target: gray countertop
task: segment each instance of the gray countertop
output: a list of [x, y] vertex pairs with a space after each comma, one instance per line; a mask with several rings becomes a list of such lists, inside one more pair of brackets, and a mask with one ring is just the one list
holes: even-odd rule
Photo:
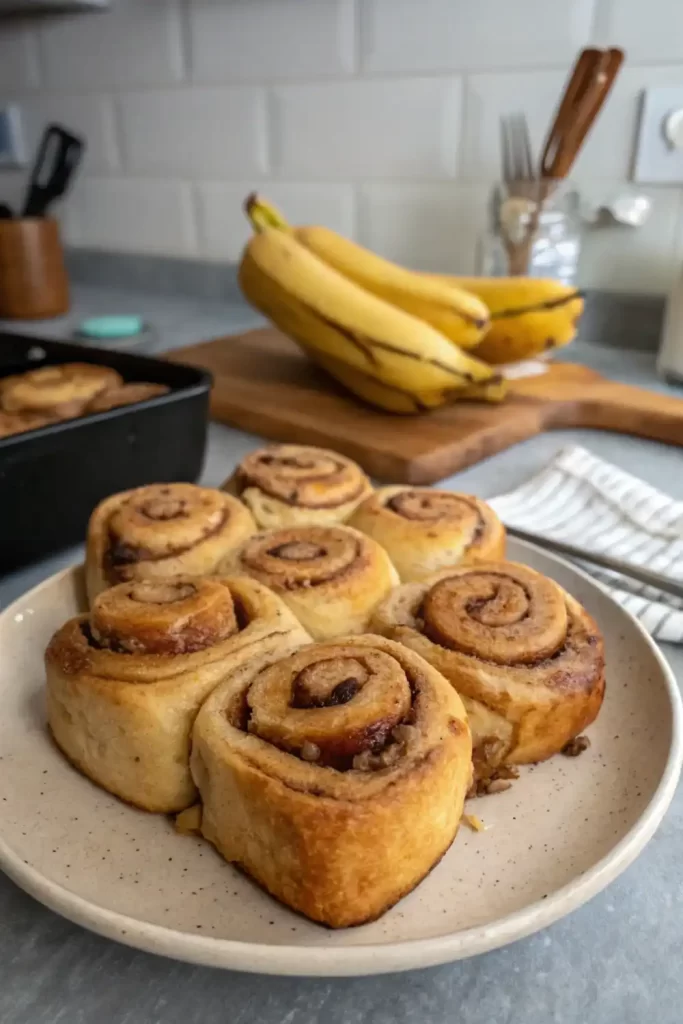
[[[680, 1024], [683, 988], [679, 954], [683, 943], [683, 886], [679, 864], [683, 854], [683, 796], [680, 789], [664, 822], [638, 861], [607, 890], [577, 912], [543, 932], [507, 948], [463, 962], [401, 975], [345, 980], [275, 979], [194, 967], [131, 950], [88, 933], [50, 913], [0, 875], [0, 1021], [4, 1024], [164, 1024], [311, 1024], [402, 1023], [436, 1024], [457, 1019], [464, 1024], [576, 1024], [642, 1024], [655, 1012], [659, 1024]], [[680, 449], [621, 436], [576, 430], [555, 432], [527, 441], [449, 479], [444, 484], [487, 497], [513, 487], [542, 467], [561, 446], [578, 443], [683, 500], [683, 459]], [[66, 337], [83, 317], [108, 313], [139, 313], [156, 328], [148, 353], [251, 327], [258, 319], [241, 303], [207, 303], [82, 287], [76, 289], [75, 314], [63, 320], [17, 328], [29, 333]], [[578, 344], [566, 356], [623, 381], [674, 393], [655, 379], [653, 354]], [[214, 486], [227, 477], [236, 461], [256, 443], [255, 437], [212, 423], [203, 482]], [[0, 608], [45, 577], [82, 557], [76, 548], [0, 580]], [[683, 680], [683, 647], [665, 649], [679, 680]]]

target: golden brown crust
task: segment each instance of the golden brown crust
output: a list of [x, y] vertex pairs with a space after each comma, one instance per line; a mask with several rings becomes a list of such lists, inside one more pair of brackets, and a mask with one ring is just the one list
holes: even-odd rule
[[0, 386], [0, 403], [4, 411], [11, 413], [34, 412], [56, 419], [66, 419], [81, 415], [89, 401], [106, 388], [121, 385], [123, 381], [119, 373], [111, 368], [83, 363], [69, 363], [58, 365], [41, 367], [3, 380]]
[[308, 647], [265, 668], [254, 662], [232, 673], [205, 703], [195, 723], [191, 769], [203, 800], [202, 831], [228, 860], [237, 864], [279, 900], [308, 917], [332, 927], [346, 927], [375, 919], [417, 884], [443, 855], [455, 836], [471, 774], [471, 739], [462, 702], [444, 679], [411, 651], [378, 636], [360, 636]]
[[371, 539], [343, 525], [320, 526], [314, 525], [293, 527], [263, 532], [254, 535], [221, 564], [222, 571], [245, 573], [259, 580], [280, 595], [314, 639], [324, 640], [347, 634], [364, 632], [372, 610], [398, 582], [398, 577], [385, 551]]
[[166, 385], [141, 382], [133, 382], [105, 388], [89, 402], [83, 412], [88, 413], [106, 411], [114, 408], [136, 403], [150, 398], [169, 393], [170, 389]]
[[238, 500], [220, 491], [188, 484], [170, 483], [152, 485], [114, 495], [100, 503], [93, 512], [88, 527], [86, 558], [86, 575], [88, 595], [91, 602], [104, 589], [119, 582], [146, 579], [161, 579], [180, 574], [201, 576], [213, 573], [221, 560], [255, 531], [255, 525], [249, 512]]
[[477, 758], [488, 763], [520, 764], [538, 761], [553, 755], [594, 720], [602, 704], [605, 683], [603, 642], [599, 629], [585, 609], [553, 581], [523, 565], [503, 562], [446, 570], [421, 583], [406, 584], [396, 589], [376, 610], [372, 618], [372, 628], [419, 653], [451, 682], [463, 699], [469, 715]]
[[349, 521], [349, 525], [372, 537], [387, 550], [403, 582], [421, 581], [437, 571], [453, 566], [502, 559], [505, 552], [505, 530], [497, 516], [486, 503], [472, 496], [424, 487], [390, 486], [381, 488], [362, 502]]
[[229, 480], [223, 485], [224, 489], [238, 496], [248, 506], [260, 528], [265, 529], [304, 524], [329, 524], [345, 522], [365, 496], [372, 493], [372, 487], [367, 477], [355, 462], [333, 451], [307, 446], [281, 444], [264, 447], [249, 453], [236, 468]]
[[54, 422], [54, 418], [36, 413], [9, 413], [5, 412], [0, 409], [0, 438], [12, 436], [47, 425]]
[[233, 670], [256, 655], [260, 664], [310, 641], [307, 635], [278, 598], [255, 581], [240, 577], [205, 579], [180, 577], [170, 580], [121, 584], [97, 596], [90, 616], [79, 616], [66, 623], [52, 638], [46, 652], [48, 722], [54, 738], [69, 760], [98, 784], [128, 802], [149, 811], [166, 812], [182, 810], [197, 798], [188, 765], [192, 724], [203, 699]]

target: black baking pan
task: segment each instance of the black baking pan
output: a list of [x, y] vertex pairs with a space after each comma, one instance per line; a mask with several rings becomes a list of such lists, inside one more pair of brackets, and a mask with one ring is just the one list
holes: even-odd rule
[[95, 504], [112, 493], [153, 482], [195, 481], [201, 473], [205, 450], [211, 376], [207, 372], [183, 365], [126, 353], [0, 332], [0, 378], [41, 366], [72, 362], [84, 362], [115, 368], [127, 382], [143, 381], [168, 385], [170, 392], [139, 403], [81, 417], [0, 439], [0, 573], [6, 572], [84, 539], [88, 519]]

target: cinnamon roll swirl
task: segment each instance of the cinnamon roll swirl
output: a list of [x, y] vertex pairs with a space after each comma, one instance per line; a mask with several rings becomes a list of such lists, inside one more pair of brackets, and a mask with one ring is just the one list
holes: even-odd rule
[[243, 573], [258, 579], [279, 595], [314, 639], [322, 640], [365, 631], [371, 611], [399, 580], [385, 551], [369, 537], [342, 525], [329, 526], [301, 526], [262, 532], [253, 536], [222, 563], [221, 571]]
[[539, 761], [557, 753], [596, 718], [603, 700], [605, 683], [603, 642], [598, 627], [586, 610], [556, 583], [524, 565], [502, 562], [452, 569], [435, 575], [432, 580], [400, 586], [377, 608], [371, 623], [374, 629], [418, 652], [450, 681], [462, 698], [468, 712], [475, 750], [475, 766], [480, 774], [500, 764], [519, 764]]
[[58, 365], [45, 366], [14, 376], [6, 378], [0, 383], [0, 405], [6, 413], [37, 413], [56, 419], [66, 419], [78, 416], [83, 412], [88, 402], [107, 387], [120, 386], [123, 382], [119, 373], [108, 367], [82, 363], [70, 363]]
[[96, 597], [91, 613], [71, 619], [53, 636], [46, 653], [48, 724], [58, 745], [72, 763], [96, 783], [126, 801], [151, 812], [180, 811], [192, 803], [197, 794], [189, 772], [190, 732], [200, 705], [215, 686], [256, 654], [261, 664], [307, 643], [309, 638], [280, 600], [257, 582], [244, 578], [179, 578], [119, 584]]
[[183, 483], [151, 485], [113, 495], [100, 503], [93, 512], [88, 527], [86, 555], [86, 580], [90, 602], [103, 590], [120, 582], [151, 578], [165, 578], [179, 574], [202, 576], [213, 573], [221, 560], [255, 531], [255, 525], [249, 512], [238, 500], [217, 490]]
[[453, 566], [503, 558], [505, 551], [505, 529], [495, 513], [486, 503], [472, 496], [424, 487], [388, 486], [379, 489], [361, 504], [349, 521], [349, 525], [372, 537], [387, 550], [403, 582], [422, 580], [435, 572]]
[[238, 466], [229, 480], [223, 485], [224, 489], [239, 496], [251, 511], [258, 526], [264, 529], [303, 524], [331, 524], [346, 521], [362, 499], [372, 491], [372, 486], [360, 467], [351, 460], [332, 451], [315, 447], [281, 444], [262, 448], [248, 454]]
[[471, 741], [463, 704], [442, 676], [411, 651], [378, 636], [362, 636], [310, 646], [265, 668], [255, 663], [225, 679], [202, 707], [194, 728], [191, 769], [203, 802], [202, 832], [229, 861], [237, 864], [278, 900], [310, 918], [335, 928], [373, 921], [417, 885], [447, 850], [456, 834], [471, 773]]

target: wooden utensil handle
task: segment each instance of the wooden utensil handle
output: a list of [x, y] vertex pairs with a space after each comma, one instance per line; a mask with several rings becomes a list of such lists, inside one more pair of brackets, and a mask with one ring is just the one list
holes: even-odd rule
[[583, 48], [577, 59], [567, 82], [545, 142], [540, 167], [540, 175], [544, 178], [558, 178], [557, 165], [564, 134], [571, 123], [573, 107], [579, 99], [589, 80], [594, 65], [600, 60], [602, 51], [596, 48]]
[[585, 396], [574, 405], [575, 413], [571, 415], [571, 425], [576, 426], [609, 430], [683, 446], [683, 398], [678, 398], [615, 382], [596, 383], [587, 390]]

